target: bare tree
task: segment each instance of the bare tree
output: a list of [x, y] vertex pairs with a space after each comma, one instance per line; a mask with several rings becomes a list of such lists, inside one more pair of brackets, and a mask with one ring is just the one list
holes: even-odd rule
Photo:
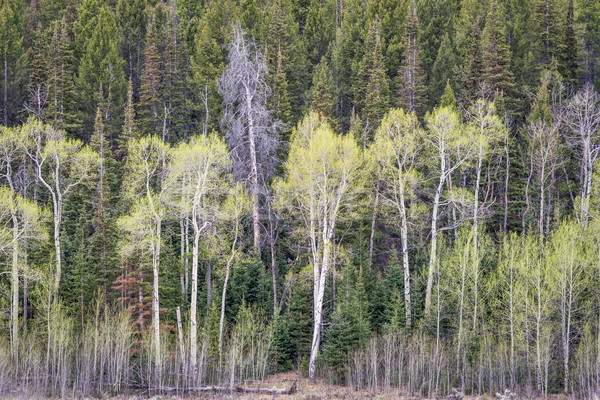
[[567, 114], [564, 122], [571, 132], [570, 145], [578, 150], [582, 165], [581, 188], [581, 214], [582, 222], [587, 226], [589, 214], [589, 203], [592, 187], [592, 175], [594, 163], [600, 153], [600, 136], [598, 129], [600, 126], [600, 97], [591, 84], [586, 84], [581, 90], [574, 95], [567, 105]]
[[246, 40], [240, 26], [236, 23], [233, 27], [233, 37], [229, 47], [229, 62], [223, 74], [218, 80], [219, 93], [223, 96], [224, 110], [222, 125], [227, 131], [226, 138], [234, 163], [234, 175], [237, 180], [243, 182], [248, 186], [252, 201], [253, 231], [254, 249], [260, 252], [260, 211], [261, 181], [267, 181], [275, 167], [275, 153], [279, 140], [278, 131], [281, 125], [278, 121], [274, 121], [267, 107], [267, 100], [271, 91], [266, 81], [268, 71], [264, 56], [253, 40]]

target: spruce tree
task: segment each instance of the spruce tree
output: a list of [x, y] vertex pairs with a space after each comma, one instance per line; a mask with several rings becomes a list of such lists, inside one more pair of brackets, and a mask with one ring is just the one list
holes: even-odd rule
[[432, 68], [428, 87], [427, 88], [430, 105], [436, 105], [444, 92], [445, 94], [445, 88], [448, 82], [453, 76], [453, 72], [456, 62], [455, 52], [449, 37], [448, 33], [445, 33], [440, 44], [436, 58]]
[[578, 45], [574, 27], [574, 0], [569, 0], [567, 11], [566, 23], [564, 35], [564, 53], [562, 63], [564, 66], [564, 70], [562, 74], [567, 82], [572, 85], [576, 86], [578, 82], [579, 70]]
[[268, 102], [269, 109], [272, 110], [274, 118], [281, 121], [289, 126], [292, 121], [290, 100], [288, 90], [288, 84], [283, 64], [283, 57], [280, 48], [277, 53], [277, 65], [274, 74], [269, 75], [273, 77], [271, 86], [272, 90], [272, 94]]
[[[375, 45], [372, 51], [372, 69], [369, 74], [369, 78], [366, 90], [366, 96], [364, 106], [363, 115], [365, 120], [369, 125], [369, 129], [372, 133], [375, 130], [384, 114], [387, 110], [389, 106], [389, 86], [382, 53], [381, 52], [381, 42], [378, 30], [376, 26], [375, 39]], [[378, 26], [377, 18], [376, 23]]]
[[124, 161], [127, 154], [128, 145], [130, 140], [139, 138], [139, 134], [135, 118], [135, 113], [133, 99], [133, 84], [131, 76], [128, 82], [127, 95], [127, 99], [124, 111], [124, 120], [122, 132], [117, 141], [117, 160]]
[[322, 58], [321, 61], [314, 71], [313, 78], [313, 86], [311, 92], [311, 101], [310, 108], [319, 114], [323, 118], [333, 123], [332, 116], [332, 110], [333, 106], [331, 97], [330, 76], [330, 72], [326, 58]]
[[501, 21], [496, 0], [492, 0], [486, 19], [486, 25], [483, 33], [482, 44], [484, 66], [482, 77], [482, 92], [484, 98], [493, 99], [502, 93], [510, 109], [515, 92], [513, 75], [510, 66], [510, 55], [504, 28]]
[[99, 104], [96, 115], [94, 131], [90, 143], [90, 148], [99, 155], [99, 167], [91, 199], [91, 235], [89, 239], [89, 260], [95, 267], [97, 271], [96, 283], [102, 287], [104, 299], [108, 301], [108, 289], [116, 277], [115, 269], [116, 265], [116, 245], [117, 239], [116, 234], [112, 191], [116, 185], [115, 169], [116, 165], [112, 156], [111, 148], [104, 129], [103, 114]]
[[93, 131], [94, 119], [96, 108], [95, 96], [101, 85], [104, 90], [103, 104], [105, 104], [104, 117], [106, 128], [109, 133], [114, 133], [122, 120], [121, 112], [126, 89], [126, 82], [123, 69], [124, 62], [119, 53], [119, 36], [114, 16], [108, 6], [102, 6], [86, 25], [84, 30], [81, 26], [75, 32], [75, 52], [81, 52], [76, 81], [76, 92], [78, 97], [79, 113], [82, 123], [81, 137], [88, 139]]
[[534, 13], [533, 18], [535, 26], [535, 31], [537, 35], [537, 58], [540, 67], [545, 67], [549, 65], [553, 59], [559, 59], [562, 52], [562, 48], [563, 42], [560, 37], [561, 30], [559, 24], [557, 8], [554, 0], [533, 0]]
[[424, 76], [421, 64], [421, 51], [419, 41], [419, 25], [414, 0], [409, 6], [405, 31], [405, 42], [406, 44], [403, 61], [398, 74], [399, 82], [397, 91], [398, 99], [398, 105], [407, 111], [419, 114], [423, 111], [424, 103]]
[[47, 59], [49, 64], [48, 79], [48, 108], [46, 114], [46, 120], [59, 129], [64, 130], [74, 136], [80, 125], [76, 115], [76, 97], [73, 76], [73, 52], [72, 33], [64, 16], [61, 21], [57, 21], [54, 25], [54, 31]]
[[144, 62], [143, 71], [141, 77], [140, 100], [138, 107], [138, 122], [142, 135], [159, 135], [162, 127], [162, 117], [164, 113], [163, 105], [161, 101], [162, 93], [162, 73], [164, 72], [158, 47], [157, 39], [157, 26], [155, 17], [153, 17], [148, 29], [144, 54]]
[[7, 126], [16, 122], [17, 113], [20, 109], [26, 94], [24, 90], [26, 87], [26, 82], [24, 82], [23, 69], [24, 40], [23, 42], [25, 22], [22, 2], [18, 0], [5, 0], [0, 3], [0, 118], [0, 122]]

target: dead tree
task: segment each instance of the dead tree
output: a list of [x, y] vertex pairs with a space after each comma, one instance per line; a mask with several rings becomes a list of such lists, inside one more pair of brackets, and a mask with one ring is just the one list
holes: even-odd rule
[[253, 236], [255, 250], [260, 251], [260, 199], [263, 194], [260, 183], [267, 180], [275, 168], [275, 154], [279, 141], [278, 133], [281, 123], [273, 120], [267, 106], [267, 100], [271, 91], [266, 81], [268, 71], [264, 56], [257, 47], [253, 39], [245, 39], [243, 30], [237, 23], [233, 28], [233, 38], [229, 45], [229, 54], [227, 67], [218, 82], [219, 93], [223, 96], [224, 113], [221, 125], [227, 131], [226, 138], [234, 163], [234, 175], [237, 180], [244, 183], [248, 188], [252, 198]]

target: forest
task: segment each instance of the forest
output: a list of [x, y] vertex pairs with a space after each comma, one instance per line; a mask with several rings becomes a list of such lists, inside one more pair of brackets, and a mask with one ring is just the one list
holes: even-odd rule
[[394, 393], [428, 398], [513, 391], [532, 398], [561, 393], [582, 400], [600, 397], [600, 96], [600, 0], [0, 0], [0, 396], [103, 397], [130, 393], [177, 394], [255, 386], [274, 374], [292, 371], [311, 384], [327, 383], [372, 396]]

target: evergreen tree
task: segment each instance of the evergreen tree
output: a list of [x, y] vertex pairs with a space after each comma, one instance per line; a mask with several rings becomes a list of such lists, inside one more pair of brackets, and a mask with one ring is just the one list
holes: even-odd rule
[[440, 107], [449, 107], [452, 111], [457, 111], [457, 105], [455, 96], [449, 80], [448, 80], [445, 87], [444, 91], [440, 99]]
[[429, 82], [427, 88], [430, 105], [434, 105], [442, 98], [449, 81], [453, 76], [453, 71], [456, 65], [456, 61], [455, 52], [449, 37], [448, 33], [445, 33], [440, 44], [436, 59], [433, 65]]
[[304, 48], [306, 49], [309, 66], [309, 73], [312, 73], [312, 68], [318, 64], [322, 57], [327, 55], [330, 44], [334, 37], [335, 33], [334, 25], [332, 20], [330, 11], [326, 8], [331, 4], [328, 2], [323, 3], [319, 0], [311, 0], [306, 17], [306, 22], [302, 34]]
[[[385, 69], [383, 58], [381, 51], [381, 43], [378, 28], [376, 26], [375, 39], [375, 45], [372, 51], [372, 70], [370, 71], [369, 78], [366, 90], [366, 96], [363, 113], [365, 119], [372, 133], [378, 125], [389, 105], [389, 93], [388, 78]], [[377, 18], [376, 23], [378, 26]]]
[[160, 135], [162, 128], [162, 118], [165, 112], [162, 102], [162, 75], [164, 71], [161, 61], [157, 40], [157, 26], [155, 17], [153, 17], [147, 32], [144, 56], [144, 65], [141, 78], [140, 99], [138, 106], [138, 122], [140, 129], [141, 135]]
[[406, 44], [403, 61], [398, 74], [399, 80], [398, 88], [397, 92], [398, 96], [398, 105], [407, 111], [419, 114], [423, 111], [424, 101], [424, 76], [421, 64], [421, 51], [419, 41], [419, 25], [414, 0], [409, 8], [405, 30], [405, 42]]
[[216, 80], [222, 73], [225, 68], [226, 56], [226, 39], [232, 23], [238, 14], [233, 2], [225, 0], [216, 0], [209, 3], [203, 16], [198, 22], [199, 28], [195, 35], [190, 57], [190, 85], [193, 91], [198, 97], [194, 98], [191, 106], [192, 110], [197, 116], [201, 131], [207, 133], [211, 131], [220, 129], [220, 117], [223, 111], [222, 104], [222, 99], [218, 92]]
[[358, 0], [349, 0], [344, 2], [341, 25], [337, 32], [332, 61], [332, 74], [335, 78], [334, 83], [335, 90], [334, 105], [334, 114], [339, 123], [342, 130], [349, 129], [352, 112], [356, 107], [354, 96], [358, 81], [365, 82], [358, 76], [366, 46], [364, 42], [366, 21], [362, 1]]
[[140, 78], [143, 58], [143, 43], [146, 36], [147, 17], [146, 14], [146, 2], [143, 0], [118, 0], [116, 7], [117, 24], [122, 37], [120, 51], [122, 57], [125, 61], [125, 73], [137, 84]]
[[283, 64], [283, 57], [280, 48], [277, 53], [277, 65], [274, 74], [269, 74], [274, 78], [271, 79], [272, 94], [268, 102], [269, 109], [273, 111], [273, 115], [275, 119], [280, 120], [288, 126], [292, 121], [290, 100], [288, 90], [288, 84]]
[[127, 96], [127, 100], [124, 111], [124, 122], [122, 132], [117, 141], [117, 160], [123, 161], [127, 154], [128, 145], [130, 140], [140, 138], [135, 119], [135, 113], [133, 99], [133, 83], [130, 76], [128, 83]]
[[76, 115], [76, 97], [73, 78], [73, 64], [72, 33], [64, 16], [61, 21], [57, 21], [54, 25], [54, 31], [47, 59], [49, 64], [48, 81], [48, 105], [45, 119], [59, 129], [63, 129], [75, 137], [76, 132], [79, 127], [79, 122]]
[[559, 26], [558, 13], [556, 8], [555, 0], [533, 0], [534, 11], [533, 20], [535, 24], [535, 30], [537, 37], [537, 55], [539, 66], [543, 68], [549, 65], [553, 59], [559, 59], [562, 52], [563, 42], [560, 37], [561, 30]]
[[162, 85], [164, 93], [163, 135], [169, 140], [182, 139], [186, 139], [191, 128], [189, 120], [190, 116], [187, 107], [186, 101], [185, 78], [187, 74], [186, 47], [174, 5], [167, 16], [167, 28], [165, 33], [164, 68], [163, 81]]
[[[108, 132], [115, 132], [115, 127], [120, 126], [122, 119], [121, 115], [124, 95], [126, 90], [126, 84], [123, 67], [124, 62], [119, 53], [119, 37], [115, 19], [108, 6], [102, 6], [86, 25], [84, 29], [75, 30], [76, 56], [78, 51], [81, 52], [76, 84], [80, 116], [82, 123], [82, 131], [79, 135], [88, 139], [93, 131], [94, 116], [96, 107], [95, 96], [101, 85], [104, 90], [104, 97], [102, 103], [105, 104], [104, 117]], [[80, 19], [84, 18], [81, 13]]]
[[92, 192], [91, 205], [91, 235], [89, 239], [89, 260], [97, 271], [96, 283], [102, 287], [103, 299], [108, 300], [108, 289], [110, 284], [116, 277], [115, 271], [116, 263], [116, 244], [117, 240], [113, 210], [113, 204], [112, 191], [116, 185], [115, 180], [115, 164], [109, 144], [105, 134], [101, 106], [98, 106], [96, 115], [94, 132], [90, 142], [90, 148], [99, 155], [99, 167], [96, 179], [96, 185]]
[[332, 110], [333, 106], [331, 97], [330, 72], [327, 61], [324, 57], [318, 65], [315, 69], [313, 76], [313, 84], [311, 96], [311, 104], [310, 108], [326, 120], [332, 122]]
[[[269, 107], [273, 109], [278, 109], [277, 104], [281, 103], [284, 111], [279, 119], [289, 125], [295, 124], [303, 110], [304, 98], [308, 79], [306, 62], [303, 45], [298, 34], [298, 25], [294, 20], [290, 0], [275, 0], [268, 10], [265, 57], [269, 71], [268, 82], [273, 91], [272, 104], [276, 107]], [[285, 111], [287, 107], [290, 111]], [[285, 102], [290, 103], [286, 106]], [[288, 112], [289, 116], [285, 119]]]
[[24, 12], [21, 1], [17, 0], [3, 0], [0, 4], [0, 111], [0, 122], [6, 126], [11, 125], [16, 122], [16, 118], [26, 94], [23, 89], [27, 87], [26, 84], [23, 65], [24, 45], [23, 39], [24, 35]]
[[562, 75], [564, 76], [566, 81], [572, 85], [577, 85], [578, 81], [579, 71], [578, 44], [574, 26], [574, 0], [569, 0], [567, 11], [566, 24], [564, 36], [564, 54], [562, 62], [564, 66], [564, 71]]
[[483, 34], [482, 45], [484, 66], [482, 76], [482, 93], [485, 98], [493, 99], [501, 94], [504, 96], [505, 101], [510, 107], [514, 94], [514, 80], [512, 72], [510, 68], [510, 56], [505, 33], [500, 17], [496, 0], [492, 0], [486, 19], [486, 24]]

